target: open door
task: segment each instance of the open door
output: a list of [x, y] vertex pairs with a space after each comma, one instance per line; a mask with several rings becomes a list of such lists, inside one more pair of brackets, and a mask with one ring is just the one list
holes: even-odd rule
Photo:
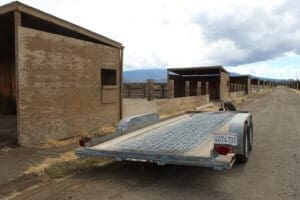
[[0, 76], [0, 147], [16, 145], [17, 143], [17, 127], [16, 118], [17, 113], [16, 104], [16, 89], [15, 68], [15, 64], [14, 29], [14, 16], [13, 12], [0, 15]]

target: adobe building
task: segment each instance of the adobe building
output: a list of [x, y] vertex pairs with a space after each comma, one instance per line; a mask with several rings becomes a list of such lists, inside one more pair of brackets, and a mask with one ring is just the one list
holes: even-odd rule
[[246, 95], [250, 95], [251, 93], [251, 79], [250, 75], [231, 75], [230, 78], [230, 92], [240, 91], [244, 91]]
[[196, 95], [197, 87], [198, 82], [201, 82], [201, 90], [203, 95], [204, 93], [207, 82], [208, 84], [208, 90], [209, 96], [211, 100], [224, 100], [228, 99], [229, 95], [229, 73], [221, 66], [206, 66], [202, 67], [178, 68], [168, 68], [168, 80], [174, 80], [174, 97], [182, 97], [186, 96], [186, 88], [188, 87], [190, 91], [190, 96]]
[[261, 91], [260, 81], [259, 78], [252, 78], [251, 81], [251, 92], [254, 93]]
[[122, 118], [122, 97], [121, 92], [122, 74], [123, 46], [118, 42], [41, 11], [18, 2], [14, 2], [0, 7], [0, 115], [0, 120], [4, 121], [7, 116], [15, 116], [16, 128], [18, 135], [18, 142], [22, 145], [28, 145], [42, 143], [46, 141], [72, 137], [98, 128], [106, 124], [113, 124]]

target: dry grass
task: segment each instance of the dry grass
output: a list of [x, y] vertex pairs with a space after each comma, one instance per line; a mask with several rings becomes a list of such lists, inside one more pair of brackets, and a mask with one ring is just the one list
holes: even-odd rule
[[51, 179], [58, 179], [63, 178], [70, 175], [79, 173], [79, 172], [90, 169], [94, 167], [97, 167], [102, 166], [111, 162], [111, 160], [105, 159], [98, 159], [90, 158], [87, 158], [83, 159], [79, 159], [75, 161], [65, 162], [55, 163], [57, 164], [51, 165], [49, 168], [45, 169], [45, 171], [46, 175]]
[[74, 151], [70, 151], [61, 154], [57, 157], [51, 158], [47, 158], [45, 159], [40, 163], [34, 166], [29, 167], [25, 172], [24, 174], [30, 174], [34, 173], [35, 174], [39, 174], [43, 173], [46, 169], [53, 165], [58, 163], [69, 162], [77, 160], [77, 156], [74, 153]]
[[298, 90], [290, 88], [290, 91], [295, 94], [300, 94], [300, 90]]
[[112, 134], [115, 132], [116, 126], [111, 125], [107, 125], [102, 127], [89, 130], [90, 131], [82, 131], [79, 135], [79, 136], [64, 139], [60, 140], [49, 140], [44, 144], [37, 146], [34, 147], [39, 148], [51, 148], [69, 145], [72, 144], [78, 143], [79, 139], [82, 137], [88, 137], [92, 138], [99, 137], [105, 135]]
[[56, 179], [66, 177], [66, 176], [78, 173], [81, 171], [89, 169], [93, 167], [100, 166], [102, 166], [106, 164], [111, 162], [111, 160], [107, 159], [100, 159], [88, 158], [80, 159], [75, 155], [73, 151], [69, 151], [61, 154], [57, 157], [44, 159], [42, 162], [36, 165], [30, 167], [23, 173], [26, 174], [36, 174], [41, 175], [45, 174], [51, 179]]
[[240, 96], [242, 97], [237, 97], [229, 99], [229, 101], [233, 102], [233, 104], [237, 106], [243, 103], [244, 102], [245, 102], [250, 99], [249, 98], [248, 96]]
[[183, 114], [187, 112], [185, 111], [177, 111], [179, 112], [175, 112], [167, 114], [163, 113], [159, 115], [160, 117], [160, 119], [167, 119], [175, 117]]
[[74, 138], [69, 138], [61, 140], [48, 140], [46, 143], [39, 146], [37, 147], [40, 148], [52, 148], [56, 147], [65, 146], [71, 144], [77, 143], [80, 137], [72, 137]]
[[198, 111], [205, 112], [215, 112], [219, 110], [219, 107], [216, 105], [212, 104], [212, 105], [199, 109]]

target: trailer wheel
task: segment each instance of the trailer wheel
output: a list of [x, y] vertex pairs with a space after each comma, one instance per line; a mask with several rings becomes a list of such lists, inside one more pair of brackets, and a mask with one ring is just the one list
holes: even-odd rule
[[253, 146], [253, 123], [252, 119], [250, 119], [249, 134], [249, 141], [248, 139], [249, 143], [249, 151], [251, 151]]
[[224, 104], [223, 105], [225, 110], [228, 111], [237, 111], [237, 110], [233, 103], [229, 101], [228, 102], [224, 102]]
[[239, 163], [246, 163], [248, 161], [249, 155], [249, 128], [247, 124], [245, 122], [244, 127], [243, 144], [243, 154], [238, 154], [236, 158]]

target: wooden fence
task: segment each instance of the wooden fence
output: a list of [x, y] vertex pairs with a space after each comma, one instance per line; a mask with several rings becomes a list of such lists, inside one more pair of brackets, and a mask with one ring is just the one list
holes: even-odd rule
[[[160, 99], [166, 99], [174, 98], [174, 80], [169, 80], [168, 83], [153, 83], [153, 81], [148, 79], [147, 83], [129, 83], [131, 84], [125, 83], [123, 86], [123, 97], [126, 98], [147, 98], [147, 100]], [[192, 96], [201, 96], [202, 93], [206, 95], [208, 94], [209, 90], [209, 83], [207, 82], [204, 83], [204, 91], [203, 93], [201, 89], [202, 85], [201, 81], [197, 82], [197, 86], [195, 94], [191, 92], [193, 92], [190, 87], [190, 83], [189, 81], [185, 81], [185, 86], [184, 90], [185, 94], [185, 97]]]
[[[152, 98], [156, 99], [163, 99], [167, 98], [167, 92], [168, 94], [167, 87], [167, 83], [157, 83], [149, 82], [149, 81], [146, 83], [124, 83], [123, 86], [123, 97], [126, 98], [148, 98], [149, 94], [153, 96]], [[149, 97], [150, 98], [151, 100], [151, 97]]]

